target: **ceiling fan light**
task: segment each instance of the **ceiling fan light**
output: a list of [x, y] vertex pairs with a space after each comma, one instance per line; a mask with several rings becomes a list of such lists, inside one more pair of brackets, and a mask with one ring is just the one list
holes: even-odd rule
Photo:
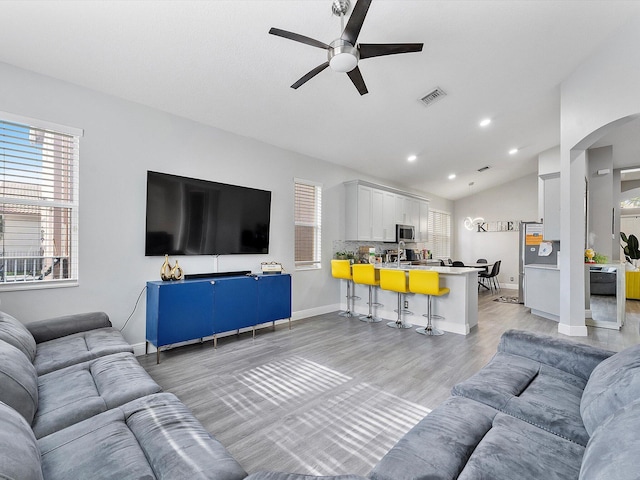
[[355, 56], [350, 53], [340, 53], [333, 56], [330, 61], [330, 66], [333, 71], [340, 72], [349, 72], [357, 66], [358, 60]]
[[338, 72], [350, 72], [357, 66], [359, 58], [359, 53], [357, 49], [348, 42], [342, 39], [338, 39], [330, 44], [331, 47], [328, 52], [328, 56], [329, 64], [332, 70]]

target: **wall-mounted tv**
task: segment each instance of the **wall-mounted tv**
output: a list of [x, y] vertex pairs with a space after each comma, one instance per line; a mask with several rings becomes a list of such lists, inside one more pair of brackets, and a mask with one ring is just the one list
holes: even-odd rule
[[168, 255], [216, 255], [239, 254], [268, 254], [269, 240], [271, 191], [262, 190], [167, 174], [157, 172], [147, 171], [146, 231], [145, 256]]

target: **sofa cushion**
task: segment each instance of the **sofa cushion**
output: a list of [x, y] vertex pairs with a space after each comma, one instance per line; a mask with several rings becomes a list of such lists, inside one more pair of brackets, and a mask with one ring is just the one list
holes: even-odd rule
[[459, 397], [451, 397], [429, 414], [411, 430], [383, 457], [370, 474], [371, 480], [416, 480], [421, 479], [440, 480], [475, 480], [482, 478], [497, 480], [529, 480], [578, 478], [584, 447], [550, 433], [470, 399]]
[[72, 365], [77, 364], [114, 353], [127, 352], [133, 353], [133, 349], [116, 329], [109, 327], [76, 333], [38, 344], [34, 364], [39, 376]]
[[35, 438], [31, 429], [23, 417], [13, 409], [0, 401], [0, 456], [0, 478], [5, 479], [36, 480], [42, 480], [43, 478], [40, 461], [40, 452]]
[[639, 469], [638, 464], [638, 454], [640, 446], [640, 400], [636, 400], [617, 411], [600, 425], [594, 432], [585, 450], [579, 480], [634, 480], [638, 478]]
[[134, 399], [161, 391], [161, 387], [148, 375], [131, 353], [120, 353], [111, 355], [42, 375], [38, 379], [39, 407], [34, 419], [32, 427], [37, 438], [44, 436], [110, 409], [124, 404]]
[[640, 345], [635, 345], [620, 352], [605, 360], [594, 369], [587, 383], [582, 398], [580, 408], [584, 424], [589, 434], [593, 434], [596, 428], [606, 419], [618, 410], [640, 397]]
[[15, 347], [3, 341], [0, 341], [0, 400], [21, 414], [30, 425], [33, 421], [38, 405], [37, 375], [34, 367], [26, 356], [19, 350]]
[[36, 353], [36, 343], [34, 337], [22, 323], [7, 313], [0, 312], [0, 339], [12, 345], [24, 353], [32, 363], [34, 361]]
[[88, 478], [141, 479], [165, 478], [175, 480], [193, 480], [206, 478], [220, 480], [243, 480], [247, 474], [219, 442], [211, 437], [185, 406], [173, 394], [162, 393], [140, 398], [37, 440], [41, 451], [42, 469], [46, 479]]
[[589, 436], [584, 426], [580, 412], [580, 403], [586, 381], [582, 378], [534, 360], [520, 356], [502, 352], [498, 352], [486, 366], [467, 380], [453, 387], [452, 393], [478, 401], [586, 447]]
[[104, 312], [86, 312], [61, 316], [30, 322], [25, 325], [37, 344], [80, 332], [104, 328], [113, 327], [108, 315]]

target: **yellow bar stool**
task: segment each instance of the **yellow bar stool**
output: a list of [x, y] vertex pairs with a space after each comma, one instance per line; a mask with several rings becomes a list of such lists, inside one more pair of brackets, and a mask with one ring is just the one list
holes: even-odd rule
[[379, 287], [380, 285], [379, 274], [374, 265], [368, 264], [355, 264], [352, 266], [353, 282], [356, 284], [368, 285], [369, 291], [369, 310], [367, 315], [361, 315], [359, 320], [373, 323], [382, 321], [379, 317], [374, 317], [372, 311], [373, 307], [378, 307], [383, 306], [381, 303], [373, 302], [373, 287]]
[[409, 292], [406, 273], [404, 270], [392, 269], [380, 269], [380, 288], [391, 291], [397, 292], [398, 300], [398, 307], [396, 311], [398, 316], [396, 322], [388, 322], [386, 326], [402, 329], [412, 328], [412, 324], [406, 323], [403, 319], [403, 314], [408, 315], [413, 314], [408, 310], [403, 308], [403, 304], [404, 294]]
[[409, 290], [413, 293], [423, 294], [428, 296], [427, 309], [427, 313], [422, 315], [428, 318], [427, 326], [416, 329], [417, 333], [434, 336], [445, 334], [443, 331], [432, 326], [432, 318], [445, 318], [432, 313], [432, 297], [445, 295], [450, 292], [450, 288], [440, 288], [439, 279], [439, 273], [434, 271], [420, 270], [409, 270]]
[[358, 299], [361, 297], [357, 297], [352, 294], [352, 288], [353, 280], [350, 260], [331, 260], [332, 276], [335, 278], [347, 280], [347, 307], [346, 311], [340, 313], [340, 316], [349, 317], [353, 316], [351, 309], [351, 303], [354, 299]]

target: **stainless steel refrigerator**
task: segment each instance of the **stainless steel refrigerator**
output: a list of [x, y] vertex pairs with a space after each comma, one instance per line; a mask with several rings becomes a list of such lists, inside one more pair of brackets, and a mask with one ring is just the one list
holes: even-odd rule
[[[551, 263], [544, 257], [539, 257], [538, 253], [539, 249], [539, 241], [541, 241], [543, 236], [543, 224], [539, 222], [520, 222], [519, 229], [519, 268], [518, 295], [519, 303], [524, 303], [525, 265], [536, 263]], [[554, 260], [555, 263], [555, 255]]]

